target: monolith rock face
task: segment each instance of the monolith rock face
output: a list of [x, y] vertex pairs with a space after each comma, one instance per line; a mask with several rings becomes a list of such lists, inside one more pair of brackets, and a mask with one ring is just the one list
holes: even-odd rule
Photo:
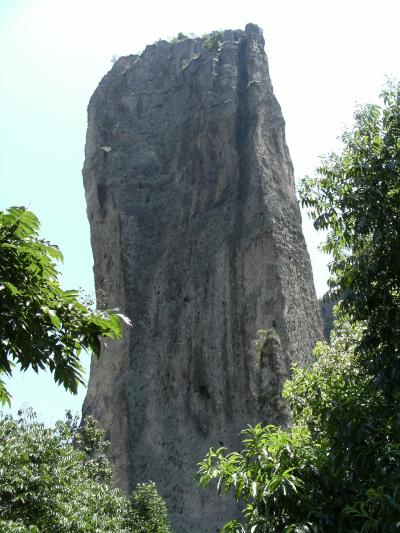
[[99, 85], [90, 102], [84, 178], [94, 257], [95, 280], [98, 299], [107, 308], [119, 307], [134, 322], [132, 328], [125, 328], [123, 340], [106, 346], [98, 362], [93, 362], [84, 412], [96, 416], [111, 442], [110, 456], [116, 467], [116, 481], [124, 490], [132, 490], [137, 482], [155, 481], [170, 510], [175, 533], [213, 533], [237, 512], [234, 499], [217, 497], [214, 486], [210, 492], [198, 490], [194, 477], [196, 466], [210, 446], [239, 448], [239, 431], [252, 423], [286, 423], [287, 413], [279, 393], [294, 361], [304, 363], [322, 332], [309, 259], [301, 229], [301, 218], [295, 196], [292, 164], [285, 141], [283, 116], [272, 89], [261, 29], [250, 23], [244, 31], [226, 31], [206, 39], [194, 38], [172, 43], [161, 41], [147, 47], [142, 54], [120, 58]]

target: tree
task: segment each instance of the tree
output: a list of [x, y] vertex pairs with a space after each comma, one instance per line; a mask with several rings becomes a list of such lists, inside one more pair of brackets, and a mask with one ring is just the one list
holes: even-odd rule
[[333, 255], [333, 261], [330, 266], [330, 296], [336, 300], [340, 294], [342, 308], [352, 321], [366, 321], [367, 326], [363, 336], [361, 350], [365, 355], [364, 361], [377, 385], [390, 395], [396, 394], [400, 377], [399, 355], [400, 345], [400, 134], [400, 86], [391, 83], [383, 93], [384, 108], [374, 105], [365, 106], [356, 112], [354, 128], [343, 134], [343, 149], [341, 154], [332, 154], [323, 161], [317, 177], [304, 179], [300, 192], [303, 205], [308, 206], [316, 228], [329, 230], [323, 250]]
[[341, 298], [330, 343], [319, 343], [314, 350], [315, 362], [311, 368], [295, 368], [292, 379], [285, 385], [284, 394], [292, 411], [292, 427], [286, 430], [271, 426], [246, 429], [243, 452], [227, 454], [225, 449], [210, 451], [200, 465], [199, 482], [204, 485], [217, 478], [219, 490], [234, 490], [237, 498], [246, 504], [243, 524], [232, 522], [226, 526], [226, 531], [272, 532], [288, 531], [322, 533], [400, 531], [400, 363], [400, 85], [390, 84], [383, 93], [384, 108], [369, 105], [356, 111], [354, 129], [344, 132], [342, 152], [325, 158], [315, 178], [305, 178], [299, 192], [304, 206], [309, 207], [316, 228], [329, 231], [323, 248], [332, 254], [330, 292], [332, 298]]
[[[76, 394], [78, 383], [82, 383], [82, 369], [78, 359], [82, 349], [89, 350], [99, 357], [101, 345], [101, 337], [121, 338], [121, 319], [128, 320], [114, 311], [93, 311], [78, 300], [79, 292], [74, 290], [65, 291], [60, 286], [55, 261], [62, 261], [63, 257], [58, 248], [39, 238], [40, 224], [35, 215], [24, 208], [13, 207], [0, 213], [0, 374], [11, 374], [15, 364], [23, 371], [30, 367], [36, 371], [47, 368], [54, 374], [55, 381]], [[0, 378], [0, 400], [3, 404], [11, 400], [4, 386], [4, 382]]]
[[0, 530], [7, 533], [24, 532], [34, 533], [55, 531], [64, 533], [140, 533], [145, 532], [168, 533], [170, 529], [166, 508], [153, 483], [140, 485], [129, 500], [120, 490], [110, 488], [112, 469], [105, 455], [107, 444], [104, 440], [104, 432], [98, 429], [93, 419], [87, 418], [83, 427], [79, 428], [77, 419], [68, 414], [65, 422], [58, 421], [54, 428], [46, 428], [38, 422], [31, 410], [21, 412], [18, 419], [7, 416], [0, 419]]
[[158, 493], [154, 481], [149, 483], [137, 484], [135, 492], [130, 496], [129, 505], [125, 522], [129, 528], [129, 531], [133, 531], [139, 533], [171, 533], [171, 528], [166, 505], [163, 499]]

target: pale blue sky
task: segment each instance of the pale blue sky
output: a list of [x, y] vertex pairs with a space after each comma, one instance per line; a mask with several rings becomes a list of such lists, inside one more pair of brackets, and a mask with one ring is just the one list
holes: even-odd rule
[[[90, 97], [101, 78], [111, 66], [111, 56], [140, 52], [148, 43], [175, 35], [180, 31], [200, 34], [222, 28], [243, 28], [247, 22], [255, 22], [263, 28], [273, 84], [287, 123], [287, 139], [297, 178], [314, 171], [319, 156], [333, 149], [344, 124], [350, 124], [355, 103], [376, 101], [386, 75], [400, 76], [398, 29], [400, 6], [398, 0], [365, 1], [357, 0], [272, 0], [237, 2], [203, 0], [190, 3], [176, 0], [147, 2], [90, 0], [0, 0], [0, 48], [2, 52], [0, 67], [0, 172], [2, 187], [0, 210], [12, 205], [25, 205], [35, 212], [42, 222], [43, 236], [59, 245], [64, 254], [63, 279], [66, 288], [82, 287], [89, 293], [93, 291], [92, 259], [81, 176], [86, 126], [86, 108]], [[13, 377], [9, 384], [13, 397], [13, 410], [27, 403], [36, 409], [44, 420], [49, 421], [62, 416], [65, 409], [80, 410], [85, 391], [74, 397], [55, 385], [49, 375], [27, 375]], [[327, 260], [316, 251], [317, 239], [307, 223], [305, 228], [318, 294], [324, 293]]]

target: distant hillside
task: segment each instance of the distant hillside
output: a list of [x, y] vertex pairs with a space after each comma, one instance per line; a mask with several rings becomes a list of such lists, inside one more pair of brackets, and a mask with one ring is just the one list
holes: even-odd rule
[[323, 325], [323, 333], [325, 341], [329, 341], [330, 333], [333, 327], [334, 316], [333, 315], [333, 307], [338, 302], [332, 301], [324, 301], [320, 298], [318, 301], [320, 309], [320, 313]]

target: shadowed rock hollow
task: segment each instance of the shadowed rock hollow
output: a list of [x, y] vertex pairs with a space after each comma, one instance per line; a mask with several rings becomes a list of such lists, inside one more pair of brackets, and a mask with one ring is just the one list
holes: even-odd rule
[[[103, 306], [119, 308], [132, 319], [133, 327], [125, 332], [123, 341], [105, 348], [99, 362], [93, 362], [84, 412], [96, 416], [111, 441], [110, 456], [115, 465], [117, 483], [128, 491], [138, 482], [154, 480], [170, 508], [175, 532], [214, 533], [235, 511], [234, 500], [217, 498], [214, 492], [199, 491], [193, 479], [197, 464], [210, 446], [238, 447], [240, 430], [252, 422], [285, 422], [287, 414], [280, 398], [281, 387], [294, 361], [305, 363], [321, 329], [310, 264], [302, 232], [300, 215], [295, 195], [292, 165], [285, 141], [283, 117], [271, 85], [261, 29], [251, 23], [243, 30], [223, 32], [223, 43], [205, 50], [202, 38], [188, 39], [174, 44], [163, 41], [147, 47], [142, 54], [120, 58], [99, 85], [90, 101], [84, 179], [93, 248], [96, 289]], [[267, 330], [263, 349], [257, 353], [253, 344], [259, 329]]]

